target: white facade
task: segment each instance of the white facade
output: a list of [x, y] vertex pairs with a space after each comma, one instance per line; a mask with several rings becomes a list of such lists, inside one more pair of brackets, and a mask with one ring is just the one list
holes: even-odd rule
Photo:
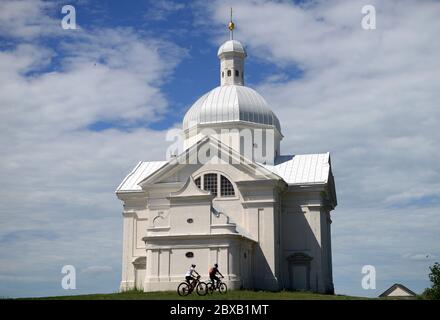
[[[197, 271], [207, 279], [209, 266], [218, 263], [229, 289], [249, 288], [272, 290], [288, 289], [333, 292], [331, 249], [330, 212], [336, 205], [336, 196], [329, 154], [280, 156], [281, 127], [278, 120], [264, 99], [252, 89], [244, 87], [244, 61], [247, 53], [239, 41], [229, 40], [220, 47], [218, 55], [221, 61], [221, 86], [204, 95], [189, 109], [183, 121], [184, 137], [184, 153], [165, 161], [140, 162], [115, 191], [124, 204], [123, 219], [123, 261], [121, 290], [136, 288], [148, 291], [175, 290], [184, 277], [185, 272], [193, 262], [197, 265]], [[245, 149], [250, 138], [251, 151]], [[262, 130], [265, 139], [257, 139]]]

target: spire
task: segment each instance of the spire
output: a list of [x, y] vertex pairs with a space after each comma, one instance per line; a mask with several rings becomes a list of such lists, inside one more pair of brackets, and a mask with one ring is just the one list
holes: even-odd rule
[[230, 21], [228, 27], [230, 34], [230, 39], [221, 45], [219, 49], [217, 54], [220, 61], [220, 73], [221, 85], [244, 85], [244, 61], [246, 57], [246, 51], [243, 45], [238, 41], [233, 39], [233, 32], [235, 28], [235, 24], [232, 20], [232, 9], [231, 7], [230, 16]]
[[235, 25], [232, 20], [232, 6], [230, 9], [230, 21], [228, 25], [228, 29], [230, 30], [230, 40], [233, 40], [233, 30], [235, 29]]

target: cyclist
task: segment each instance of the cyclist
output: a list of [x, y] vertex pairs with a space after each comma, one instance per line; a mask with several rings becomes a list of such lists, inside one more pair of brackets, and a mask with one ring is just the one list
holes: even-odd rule
[[214, 267], [209, 268], [209, 276], [212, 282], [214, 288], [217, 288], [220, 281], [219, 277], [217, 277], [217, 273], [218, 274], [223, 278], [223, 276], [218, 269], [218, 264], [216, 263], [215, 262]]
[[195, 270], [196, 266], [195, 264], [192, 264], [185, 275], [186, 280], [188, 284], [192, 287], [193, 282], [197, 279], [193, 276], [194, 272], [197, 276], [200, 276], [198, 272]]

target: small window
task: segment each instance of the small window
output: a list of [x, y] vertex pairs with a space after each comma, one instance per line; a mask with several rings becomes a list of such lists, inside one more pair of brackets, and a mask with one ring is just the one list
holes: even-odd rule
[[235, 194], [234, 189], [232, 184], [227, 178], [222, 175], [221, 178], [221, 196], [226, 196], [224, 197], [231, 196], [235, 196]]
[[224, 78], [224, 74], [223, 70], [221, 74], [222, 78]]
[[227, 73], [228, 77], [232, 76], [231, 75], [231, 70], [228, 70]]
[[192, 252], [188, 252], [184, 255], [188, 258], [193, 258], [194, 257], [194, 253]]
[[204, 184], [203, 189], [207, 191], [211, 191], [211, 194], [215, 196], [217, 196], [217, 174], [208, 174], [204, 175]]
[[191, 218], [189, 218], [188, 220], [187, 218], [187, 223], [191, 224], [192, 223], [195, 221]]
[[235, 70], [235, 76], [238, 77], [239, 77], [239, 70]]
[[195, 178], [195, 183], [198, 188], [201, 188], [201, 177], [200, 177], [196, 179]]

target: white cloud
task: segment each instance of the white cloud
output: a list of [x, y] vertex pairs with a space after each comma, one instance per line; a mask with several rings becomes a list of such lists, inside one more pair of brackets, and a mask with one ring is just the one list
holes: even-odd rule
[[32, 39], [40, 37], [44, 35], [52, 34], [60, 31], [55, 27], [61, 23], [46, 13], [53, 12], [57, 9], [56, 3], [44, 1], [26, 1], [4, 0], [0, 2], [0, 33], [3, 36], [7, 36], [16, 37], [22, 39]]

